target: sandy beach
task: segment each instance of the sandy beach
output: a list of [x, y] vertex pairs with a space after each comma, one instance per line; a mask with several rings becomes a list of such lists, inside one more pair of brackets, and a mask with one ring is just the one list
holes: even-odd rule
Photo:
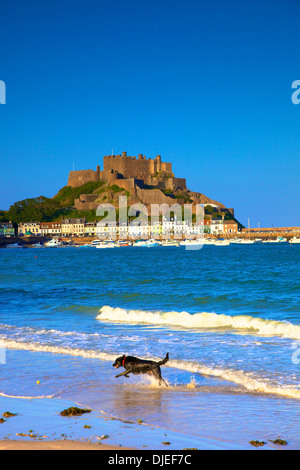
[[[184, 434], [165, 429], [142, 422], [130, 420], [120, 420], [101, 412], [92, 410], [88, 413], [75, 417], [63, 417], [59, 412], [73, 406], [81, 406], [80, 404], [59, 398], [49, 399], [32, 399], [5, 397], [0, 396], [0, 416], [3, 420], [0, 424], [0, 450], [101, 450], [114, 451], [133, 450], [137, 451], [146, 450], [172, 451], [180, 449], [216, 450], [221, 449], [243, 449], [240, 443], [232, 444], [213, 439], [197, 438], [192, 439]], [[7, 412], [15, 415], [6, 418]], [[246, 447], [251, 448], [250, 444]]]
[[[67, 441], [63, 440], [53, 441], [46, 441], [42, 442], [38, 441], [31, 442], [13, 441], [5, 441], [1, 440], [0, 443], [0, 450], [86, 450], [102, 450], [111, 451], [120, 450], [120, 448], [112, 446], [87, 443], [80, 442], [76, 441]], [[123, 448], [123, 450], [129, 450], [129, 448]]]

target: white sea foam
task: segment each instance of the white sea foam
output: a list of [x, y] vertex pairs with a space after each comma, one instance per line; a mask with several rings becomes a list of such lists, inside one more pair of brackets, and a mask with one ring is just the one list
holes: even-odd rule
[[171, 360], [168, 365], [175, 368], [187, 371], [221, 378], [227, 381], [240, 385], [250, 392], [262, 393], [279, 395], [291, 398], [300, 399], [300, 391], [299, 387], [288, 385], [280, 385], [273, 384], [264, 378], [258, 377], [240, 370], [214, 368], [195, 363], [191, 363], [184, 361]]
[[[261, 377], [256, 377], [252, 374], [239, 370], [216, 368], [211, 367], [197, 363], [193, 363], [188, 361], [170, 360], [166, 366], [189, 372], [221, 378], [227, 381], [235, 383], [242, 386], [248, 391], [253, 392], [272, 394], [293, 398], [300, 399], [300, 389], [291, 385], [275, 385]], [[94, 350], [88, 350], [76, 348], [53, 346], [37, 343], [22, 342], [4, 339], [4, 344], [7, 349], [22, 350], [37, 352], [47, 352], [55, 354], [62, 354], [72, 356], [76, 356], [113, 362], [117, 356], [103, 352]], [[158, 360], [158, 358], [150, 358], [148, 359]], [[37, 398], [48, 398], [46, 397], [34, 397]], [[22, 398], [31, 398], [29, 397], [19, 397]]]
[[300, 326], [289, 323], [284, 321], [268, 320], [261, 318], [243, 315], [235, 316], [205, 312], [191, 314], [185, 311], [180, 312], [172, 311], [169, 312], [157, 311], [128, 310], [120, 308], [113, 308], [109, 306], [104, 306], [100, 309], [100, 313], [96, 318], [99, 320], [115, 322], [137, 324], [149, 324], [153, 325], [188, 328], [189, 329], [214, 329], [223, 328], [232, 329], [241, 334], [245, 333], [249, 334], [265, 336], [280, 336], [285, 338], [300, 339]]
[[18, 341], [12, 340], [2, 339], [4, 346], [8, 349], [19, 350], [23, 350], [37, 352], [47, 352], [55, 354], [61, 354], [78, 357], [82, 357], [86, 358], [103, 360], [108, 361], [114, 361], [116, 356], [112, 355], [106, 353], [93, 350], [88, 350], [77, 348], [54, 346], [40, 343], [32, 342], [28, 342]]
[[43, 396], [26, 396], [10, 395], [0, 392], [0, 396], [7, 398], [24, 399], [24, 400], [41, 399], [49, 399], [54, 398], [55, 395]]

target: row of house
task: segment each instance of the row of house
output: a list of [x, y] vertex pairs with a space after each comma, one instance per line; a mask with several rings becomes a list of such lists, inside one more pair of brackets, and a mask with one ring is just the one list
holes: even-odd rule
[[199, 225], [193, 224], [189, 224], [184, 221], [179, 221], [173, 218], [169, 219], [164, 219], [160, 222], [154, 225], [141, 224], [135, 223], [120, 225], [112, 223], [108, 224], [103, 224], [100, 222], [89, 222], [84, 218], [66, 218], [60, 222], [26, 222], [18, 224], [18, 235], [21, 236], [37, 235], [51, 237], [57, 236], [64, 237], [68, 237], [73, 236], [77, 237], [90, 236], [96, 236], [100, 238], [119, 238], [156, 237], [168, 234], [172, 237], [189, 236], [195, 236], [204, 233], [219, 236], [231, 234], [236, 234], [238, 231], [238, 224], [233, 220], [221, 220], [217, 219], [205, 220]]

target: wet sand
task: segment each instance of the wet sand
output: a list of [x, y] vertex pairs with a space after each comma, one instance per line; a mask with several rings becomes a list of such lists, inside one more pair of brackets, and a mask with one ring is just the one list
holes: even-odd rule
[[[0, 451], [3, 450], [93, 450], [120, 451], [121, 448], [119, 447], [112, 446], [100, 444], [96, 444], [74, 441], [57, 440], [55, 441], [32, 441], [34, 442], [7, 440], [2, 440], [0, 443]], [[130, 448], [122, 447], [122, 450], [130, 450]]]

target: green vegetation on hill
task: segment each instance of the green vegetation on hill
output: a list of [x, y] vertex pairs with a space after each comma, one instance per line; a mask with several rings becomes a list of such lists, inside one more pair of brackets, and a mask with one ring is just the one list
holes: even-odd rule
[[[99, 220], [102, 218], [96, 217], [96, 210], [91, 210], [83, 211], [76, 210], [74, 206], [75, 200], [79, 198], [81, 194], [90, 194], [95, 193], [102, 197], [102, 202], [108, 202], [116, 204], [116, 197], [122, 191], [129, 197], [131, 193], [116, 185], [107, 185], [102, 181], [88, 183], [80, 187], [75, 188], [68, 186], [63, 187], [52, 199], [43, 196], [27, 199], [14, 203], [8, 211], [0, 211], [0, 222], [11, 221], [15, 224], [34, 221], [43, 222], [48, 222], [59, 221], [63, 218], [81, 218], [85, 217], [87, 221], [92, 221]], [[205, 213], [213, 218], [220, 218], [224, 217], [224, 220], [233, 220], [239, 223], [232, 215], [229, 211], [221, 213], [214, 207], [207, 205], [205, 208]], [[184, 192], [175, 194], [170, 190], [162, 190], [164, 194], [173, 197], [175, 203], [177, 199], [184, 199], [185, 203], [190, 202], [188, 194]], [[118, 210], [116, 205], [116, 212], [118, 217]], [[193, 215], [193, 223], [195, 220], [195, 215]]]
[[[15, 224], [22, 222], [29, 222], [34, 221], [45, 222], [58, 221], [65, 217], [78, 217], [80, 218], [85, 217], [87, 221], [94, 221], [99, 219], [96, 215], [94, 210], [82, 211], [76, 210], [74, 206], [75, 200], [79, 198], [81, 194], [103, 193], [116, 194], [124, 190], [115, 184], [104, 189], [105, 182], [99, 181], [88, 183], [80, 187], [75, 188], [68, 186], [63, 187], [52, 199], [42, 196], [34, 198], [30, 198], [14, 203], [8, 211], [0, 211], [0, 222], [10, 221]], [[126, 195], [129, 196], [129, 192], [125, 191]]]
[[53, 199], [54, 201], [58, 202], [61, 206], [66, 207], [74, 206], [75, 199], [79, 198], [81, 194], [91, 194], [105, 184], [102, 180], [97, 182], [90, 182], [82, 186], [74, 188], [70, 186], [64, 186]]
[[60, 205], [52, 199], [41, 196], [36, 198], [27, 199], [14, 203], [10, 208], [5, 214], [6, 220], [10, 220], [14, 223], [17, 224], [22, 221], [22, 222], [39, 221], [50, 221], [54, 219], [59, 216]]

